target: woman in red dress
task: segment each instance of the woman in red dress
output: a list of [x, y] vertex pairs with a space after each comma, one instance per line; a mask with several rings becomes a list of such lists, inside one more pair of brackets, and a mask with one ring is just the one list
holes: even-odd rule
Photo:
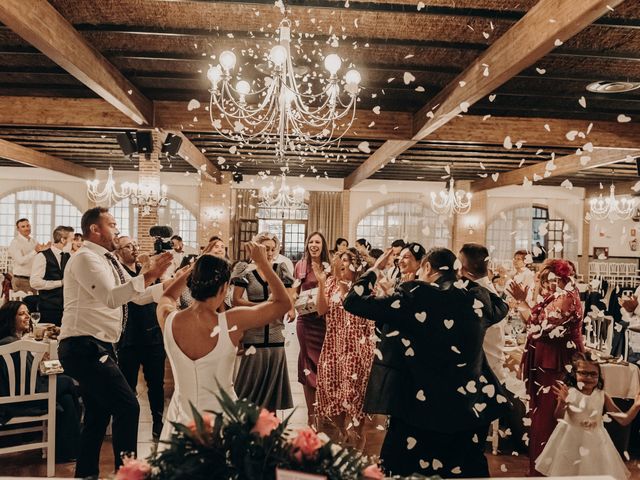
[[529, 446], [530, 476], [542, 476], [535, 468], [535, 461], [542, 451], [557, 423], [554, 413], [556, 399], [551, 387], [563, 380], [571, 364], [571, 357], [577, 351], [584, 352], [582, 329], [583, 311], [578, 292], [573, 281], [576, 271], [570, 262], [560, 259], [552, 259], [545, 262], [539, 276], [541, 292], [545, 299], [530, 309], [526, 303], [527, 288], [512, 282], [510, 294], [518, 301], [518, 308], [528, 320], [528, 336], [522, 360], [521, 371], [526, 384], [529, 397], [529, 414], [531, 421]]
[[344, 310], [343, 301], [351, 286], [365, 269], [365, 265], [357, 250], [353, 248], [335, 256], [332, 275], [327, 281], [327, 274], [319, 267], [313, 267], [319, 288], [317, 304], [319, 314], [325, 314], [326, 334], [318, 365], [316, 414], [319, 420], [328, 420], [333, 427], [337, 428], [342, 439], [353, 438], [356, 447], [362, 449], [364, 442], [363, 432], [365, 415], [362, 409], [375, 349], [374, 322], [354, 315]]

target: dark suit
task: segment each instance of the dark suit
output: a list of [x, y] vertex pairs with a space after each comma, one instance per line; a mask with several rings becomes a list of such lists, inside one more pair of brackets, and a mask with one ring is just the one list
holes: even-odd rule
[[[371, 293], [376, 280], [375, 272], [367, 272], [354, 286], [345, 299], [343, 308], [352, 313], [375, 321], [377, 326], [399, 339], [393, 351], [392, 365], [386, 367], [400, 370], [387, 378], [395, 391], [382, 390], [380, 396], [394, 395], [387, 405], [391, 418], [381, 455], [385, 467], [394, 474], [407, 475], [415, 472], [430, 475], [473, 477], [488, 476], [488, 469], [483, 450], [488, 425], [508, 408], [506, 396], [487, 363], [482, 348], [485, 330], [505, 316], [509, 307], [498, 297], [471, 281], [464, 288], [459, 288], [441, 278], [436, 285], [415, 281], [402, 283], [391, 296], [377, 298]], [[415, 446], [409, 438], [416, 439]]]

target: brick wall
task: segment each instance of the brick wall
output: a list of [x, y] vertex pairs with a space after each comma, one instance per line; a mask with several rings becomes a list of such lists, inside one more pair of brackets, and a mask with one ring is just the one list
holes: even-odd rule
[[[153, 153], [145, 156], [140, 155], [138, 174], [138, 183], [152, 187], [156, 191], [160, 190], [160, 158], [161, 140], [159, 132], [153, 130]], [[158, 219], [158, 209], [155, 207], [151, 207], [150, 212], [146, 215], [142, 208], [138, 208], [138, 241], [142, 252], [153, 252], [153, 247], [154, 239], [148, 235], [150, 227], [157, 225]]]
[[208, 240], [211, 236], [216, 235], [224, 239], [226, 244], [230, 245], [231, 227], [231, 187], [230, 183], [226, 182], [219, 184], [212, 180], [203, 176], [200, 188], [200, 197], [198, 234], [199, 244], [203, 246], [207, 245]]

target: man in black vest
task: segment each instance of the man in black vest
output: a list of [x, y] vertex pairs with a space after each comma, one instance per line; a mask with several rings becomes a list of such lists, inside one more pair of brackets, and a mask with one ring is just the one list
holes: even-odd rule
[[70, 254], [64, 250], [72, 231], [69, 227], [57, 226], [53, 232], [53, 242], [50, 248], [41, 251], [34, 258], [30, 278], [30, 284], [32, 288], [38, 291], [38, 308], [41, 315], [41, 322], [54, 324], [60, 326], [63, 313], [63, 286], [64, 270]]
[[[164, 376], [165, 353], [162, 333], [156, 315], [156, 302], [140, 305], [128, 302], [128, 313], [129, 319], [117, 345], [118, 364], [127, 382], [135, 393], [139, 370], [142, 365], [145, 380], [147, 384], [147, 391], [152, 417], [152, 434], [154, 440], [158, 441], [163, 425], [162, 418], [164, 407], [164, 392], [163, 388]], [[121, 236], [118, 240], [118, 248], [115, 253], [123, 267], [131, 277], [139, 276], [142, 266], [137, 262], [138, 248], [136, 241], [127, 236]]]
[[509, 307], [494, 294], [467, 280], [457, 280], [454, 268], [456, 257], [451, 251], [443, 248], [433, 248], [425, 256], [419, 281], [403, 282], [390, 296], [376, 297], [373, 293], [374, 286], [381, 273], [378, 266], [386, 264], [392, 250], [381, 256], [377, 263], [354, 284], [344, 301], [345, 310], [362, 317], [374, 320], [377, 326], [393, 330], [386, 335], [400, 338], [402, 375], [393, 375], [394, 392], [387, 390], [385, 382], [380, 383], [380, 396], [394, 396], [393, 401], [385, 405], [390, 414], [390, 422], [381, 453], [384, 468], [394, 474], [409, 475], [415, 472], [426, 475], [440, 475], [446, 478], [461, 477], [489, 477], [488, 465], [483, 450], [489, 424], [507, 408], [508, 401], [487, 362], [482, 348], [485, 329], [502, 319]]

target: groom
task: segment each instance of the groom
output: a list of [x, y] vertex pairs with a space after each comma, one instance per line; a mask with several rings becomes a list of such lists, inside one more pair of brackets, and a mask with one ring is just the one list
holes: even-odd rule
[[378, 328], [382, 328], [402, 341], [404, 372], [398, 379], [394, 401], [390, 403], [390, 425], [381, 452], [384, 467], [394, 475], [409, 475], [416, 472], [426, 475], [440, 475], [444, 477], [489, 477], [488, 465], [483, 450], [489, 424], [507, 408], [507, 399], [486, 361], [482, 348], [485, 329], [505, 317], [508, 307], [501, 299], [473, 282], [456, 279], [454, 264], [457, 258], [449, 249], [433, 248], [426, 254], [419, 281], [405, 282], [387, 297], [374, 297], [373, 288], [380, 274], [379, 266], [386, 263], [389, 252], [379, 258], [374, 267], [359, 279], [345, 298], [344, 308], [351, 313], [375, 321]]

